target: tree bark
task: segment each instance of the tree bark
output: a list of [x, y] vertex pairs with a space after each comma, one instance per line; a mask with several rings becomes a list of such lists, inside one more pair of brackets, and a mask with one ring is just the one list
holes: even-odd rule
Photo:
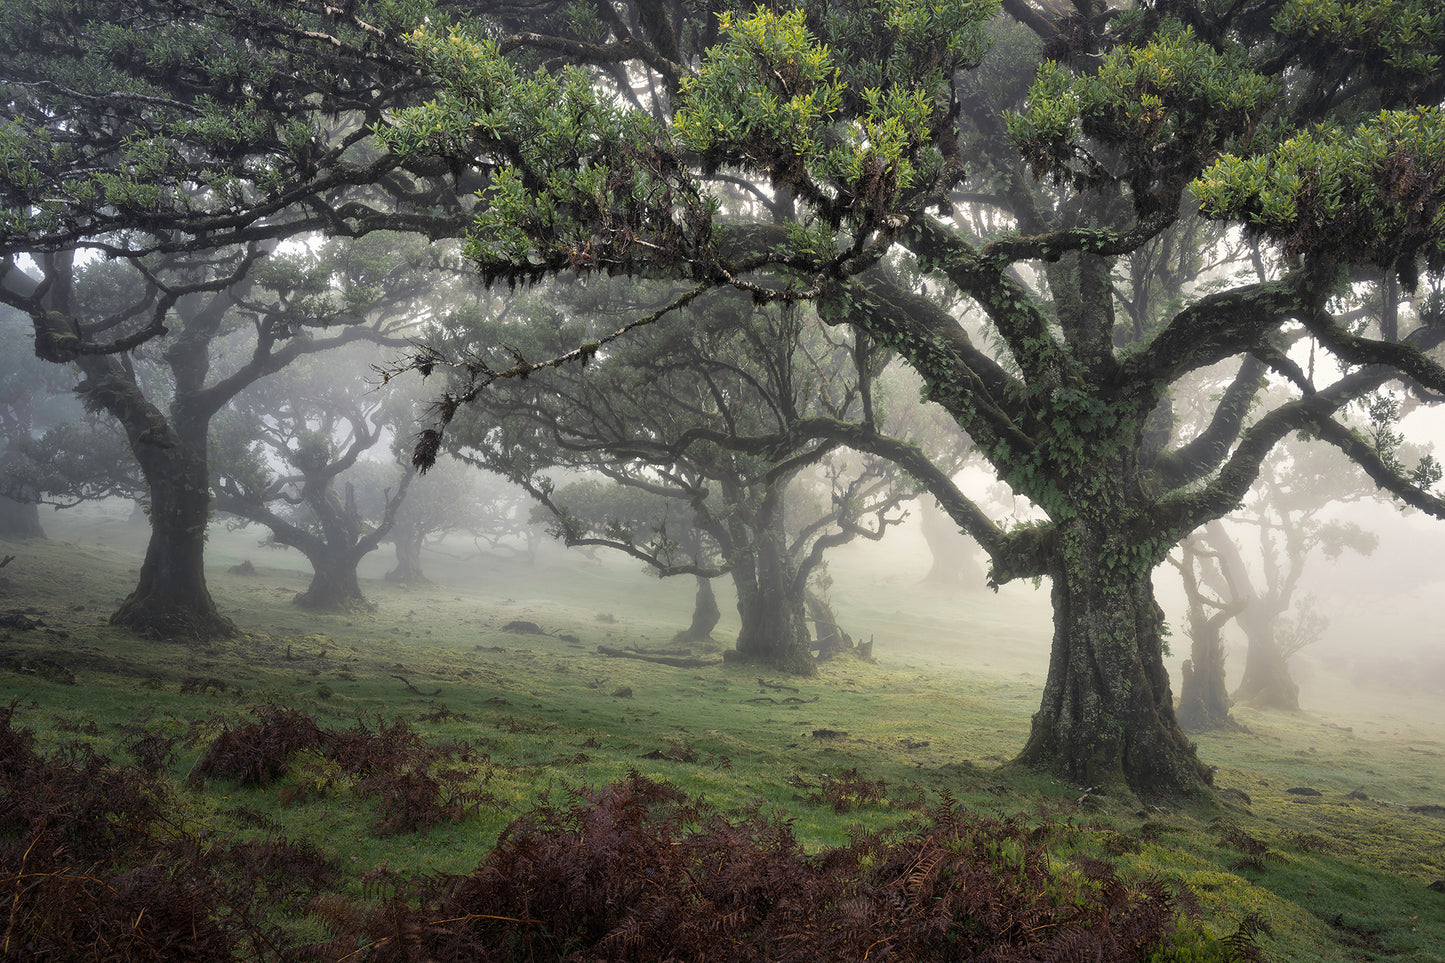
[[814, 639], [817, 646], [817, 660], [821, 662], [835, 657], [852, 648], [852, 640], [841, 628], [831, 607], [824, 599], [811, 592], [806, 595], [806, 602], [809, 614], [814, 626]]
[[1229, 712], [1232, 702], [1227, 692], [1225, 676], [1225, 663], [1221, 635], [1217, 628], [1204, 630], [1194, 635], [1191, 644], [1191, 659], [1184, 662], [1181, 680], [1181, 691], [1177, 715], [1180, 726], [1187, 732], [1200, 732], [1237, 727]]
[[38, 504], [30, 502], [21, 502], [0, 496], [0, 538], [20, 539], [45, 538], [45, 533], [41, 525], [38, 509]]
[[357, 566], [365, 553], [352, 550], [336, 550], [324, 545], [314, 547], [305, 553], [313, 569], [313, 577], [306, 591], [297, 595], [293, 602], [302, 607], [319, 611], [334, 611], [370, 607], [360, 588]]
[[80, 328], [71, 318], [74, 251], [46, 256], [50, 304], [57, 309], [39, 313], [39, 301], [30, 308], [35, 331], [35, 352], [41, 360], [78, 365], [85, 377], [74, 389], [88, 407], [105, 410], [124, 430], [131, 453], [139, 464], [149, 497], [151, 535], [136, 588], [123, 601], [109, 622], [147, 635], [200, 641], [212, 636], [234, 636], [237, 627], [219, 612], [210, 594], [204, 573], [204, 550], [211, 506], [207, 440], [209, 419], [218, 405], [201, 397], [200, 388], [209, 368], [206, 331], [213, 332], [230, 301], [216, 296], [200, 314], [207, 315], [194, 331], [189, 324], [164, 350], [174, 378], [169, 416], [146, 397], [129, 362], [114, 354], [80, 352], [75, 347]]
[[111, 617], [110, 622], [144, 634], [200, 640], [210, 636], [232, 636], [237, 631], [233, 623], [220, 614], [209, 591], [204, 570], [206, 531], [211, 509], [206, 462], [196, 451], [204, 452], [204, 443], [197, 449], [181, 440], [170, 446], [133, 438], [132, 448], [140, 462], [151, 496], [151, 535], [136, 587]]
[[804, 589], [787, 557], [785, 536], [781, 531], [763, 530], [756, 533], [750, 556], [737, 564], [732, 571], [738, 598], [737, 603], [742, 625], [732, 659], [764, 663], [781, 671], [802, 675], [816, 675], [817, 667], [812, 655], [806, 620]]
[[1299, 711], [1299, 688], [1290, 675], [1288, 664], [1274, 639], [1274, 628], [1278, 615], [1275, 606], [1267, 606], [1256, 601], [1237, 616], [1237, 622], [1245, 633], [1248, 643], [1245, 668], [1241, 684], [1234, 694], [1235, 701], [1255, 708]]
[[397, 521], [392, 530], [391, 535], [395, 547], [396, 567], [383, 576], [387, 581], [413, 584], [429, 582], [421, 566], [421, 550], [426, 534], [420, 526], [403, 519]]
[[697, 590], [691, 625], [675, 637], [675, 641], [686, 643], [700, 642], [709, 639], [712, 631], [720, 620], [720, 612], [710, 579], [701, 575], [696, 576]]
[[1135, 556], [1123, 526], [1095, 517], [1092, 522], [1077, 517], [1060, 524], [1060, 539], [1050, 566], [1055, 627], [1050, 667], [1040, 710], [1034, 717], [1031, 735], [1018, 761], [1049, 770], [1077, 785], [1131, 790], [1140, 796], [1195, 795], [1206, 791], [1213, 778], [1178, 725], [1162, 656], [1161, 613], [1154, 600], [1151, 572], [1138, 564], [1119, 564]]
[[[178, 388], [169, 419], [145, 397], [137, 383], [113, 357], [83, 355], [77, 362], [88, 377], [76, 389], [87, 402], [104, 408], [125, 430], [131, 451], [140, 466], [149, 494], [151, 535], [136, 588], [128, 595], [109, 621], [143, 634], [200, 641], [210, 636], [234, 636], [237, 627], [219, 612], [208, 589], [204, 568], [204, 554], [211, 504], [207, 457], [208, 412], [195, 410], [191, 396]], [[178, 381], [185, 369], [177, 362]]]
[[1268, 579], [1270, 590], [1260, 593], [1250, 585], [1248, 570], [1237, 546], [1217, 522], [1208, 528], [1210, 544], [1218, 551], [1221, 571], [1241, 601], [1234, 618], [1247, 638], [1246, 664], [1240, 686], [1234, 695], [1235, 701], [1255, 708], [1299, 711], [1298, 686], [1291, 678], [1286, 660], [1276, 644], [1274, 633], [1277, 620], [1288, 608], [1298, 571], [1281, 579], [1277, 574]]

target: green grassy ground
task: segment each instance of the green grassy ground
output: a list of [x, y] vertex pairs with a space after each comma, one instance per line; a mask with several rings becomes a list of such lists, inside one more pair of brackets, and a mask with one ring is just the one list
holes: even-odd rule
[[[1101, 797], [1003, 764], [1022, 745], [1048, 662], [1047, 596], [1024, 585], [997, 595], [933, 591], [919, 585], [926, 561], [910, 548], [849, 550], [832, 565], [832, 599], [846, 630], [875, 642], [876, 665], [850, 660], [829, 664], [817, 679], [791, 680], [737, 665], [682, 669], [599, 655], [597, 646], [662, 648], [690, 614], [692, 584], [652, 580], [628, 562], [547, 551], [538, 563], [466, 557], [467, 545], [428, 558], [433, 583], [400, 587], [379, 579], [389, 559], [374, 555], [362, 569], [375, 610], [316, 616], [290, 605], [307, 580], [301, 558], [258, 547], [253, 533], [214, 531], [209, 575], [219, 603], [249, 634], [194, 647], [139, 639], [104, 624], [134, 578], [145, 533], [118, 514], [92, 511], [45, 517], [51, 540], [0, 543], [16, 560], [0, 573], [0, 611], [25, 610], [45, 624], [27, 631], [0, 629], [0, 701], [16, 703], [16, 722], [35, 731], [42, 748], [78, 739], [123, 762], [144, 734], [176, 737], [168, 767], [180, 785], [214, 735], [264, 703], [300, 707], [334, 728], [401, 718], [434, 741], [466, 741], [486, 759], [470, 777], [489, 801], [473, 817], [420, 834], [376, 838], [371, 807], [321, 755], [299, 759], [281, 791], [215, 782], [179, 790], [186, 822], [214, 834], [245, 837], [270, 820], [360, 872], [384, 864], [402, 873], [467, 871], [490, 849], [504, 825], [538, 800], [621, 779], [632, 769], [677, 786], [725, 811], [758, 807], [785, 815], [810, 848], [840, 844], [856, 826], [875, 828], [903, 819], [908, 801], [946, 791], [971, 809], [1072, 822], [1077, 828], [1057, 855], [1106, 854], [1134, 873], [1184, 881], [1196, 892], [1211, 930], [1229, 934], [1249, 912], [1265, 916], [1274, 933], [1262, 942], [1270, 960], [1445, 960], [1445, 894], [1427, 886], [1445, 877], [1445, 810], [1445, 741], [1441, 707], [1428, 699], [1353, 691], [1348, 680], [1317, 676], [1308, 703], [1333, 706], [1329, 714], [1236, 712], [1247, 731], [1201, 737], [1200, 748], [1225, 793], [1220, 807], [1144, 805], [1133, 799]], [[837, 787], [849, 776], [888, 784], [888, 800], [835, 806]], [[537, 622], [548, 635], [516, 635], [502, 629], [515, 618]], [[226, 571], [245, 558], [258, 569], [253, 577]], [[716, 633], [721, 649], [737, 626], [726, 618]]]

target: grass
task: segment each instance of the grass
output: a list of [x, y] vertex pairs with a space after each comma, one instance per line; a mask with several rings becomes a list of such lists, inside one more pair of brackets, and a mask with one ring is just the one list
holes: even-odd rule
[[[310, 614], [289, 604], [308, 579], [301, 559], [258, 547], [251, 533], [214, 530], [208, 574], [218, 603], [248, 634], [191, 647], [136, 638], [104, 622], [134, 580], [145, 533], [118, 515], [94, 509], [48, 517], [51, 540], [0, 543], [17, 560], [0, 573], [0, 611], [25, 610], [44, 624], [31, 630], [0, 629], [0, 697], [45, 748], [78, 741], [123, 762], [160, 743], [185, 824], [215, 838], [258, 839], [269, 825], [316, 846], [340, 865], [359, 895], [361, 873], [383, 866], [403, 875], [470, 871], [510, 821], [542, 800], [561, 805], [579, 788], [617, 782], [635, 770], [728, 812], [777, 812], [809, 850], [842, 845], [856, 832], [900, 824], [914, 802], [948, 793], [967, 809], [1069, 826], [1052, 857], [1108, 856], [1135, 877], [1183, 881], [1195, 892], [1208, 930], [1227, 935], [1251, 912], [1268, 920], [1267, 959], [1445, 961], [1445, 893], [1428, 889], [1445, 871], [1445, 794], [1442, 708], [1425, 698], [1382, 693], [1373, 701], [1346, 701], [1350, 680], [1319, 674], [1306, 687], [1330, 713], [1235, 712], [1248, 731], [1202, 736], [1199, 749], [1225, 792], [1221, 807], [1161, 807], [1097, 795], [1003, 764], [1023, 745], [1046, 667], [1049, 629], [1046, 596], [1023, 586], [985, 597], [923, 589], [919, 554], [846, 551], [832, 567], [834, 605], [847, 631], [875, 639], [876, 665], [849, 660], [827, 665], [817, 679], [791, 680], [732, 664], [690, 670], [601, 656], [596, 646], [662, 647], [689, 619], [693, 585], [653, 580], [625, 562], [546, 550], [536, 566], [494, 558], [432, 557], [433, 584], [401, 587], [379, 579], [389, 559], [373, 555], [362, 569], [373, 610], [331, 615]], [[374, 835], [378, 801], [356, 793], [359, 780], [319, 754], [301, 754], [279, 784], [242, 788], [220, 779], [186, 782], [210, 741], [266, 704], [301, 708], [331, 728], [380, 727], [400, 719], [431, 743], [466, 742], [481, 755], [456, 788], [483, 800], [465, 820], [399, 836]], [[548, 635], [516, 635], [502, 628], [516, 618], [538, 622]], [[242, 577], [226, 570], [246, 558], [259, 573]], [[715, 634], [722, 649], [737, 626], [726, 619]], [[847, 789], [883, 783], [884, 799]], [[281, 924], [303, 932], [317, 923], [299, 916]]]

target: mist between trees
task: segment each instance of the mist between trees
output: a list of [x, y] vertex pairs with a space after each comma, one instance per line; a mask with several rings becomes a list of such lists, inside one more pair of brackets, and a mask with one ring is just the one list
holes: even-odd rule
[[[1229, 725], [1218, 633], [1231, 619], [1250, 640], [1241, 699], [1289, 707], [1288, 649], [1320, 635], [1323, 613], [1295, 591], [1307, 560], [1370, 550], [1368, 536], [1328, 514], [1326, 503], [1379, 497], [1441, 517], [1440, 466], [1407, 430], [1445, 389], [1442, 201], [1445, 19], [1425, 1], [1271, 4], [864, 0], [731, 10], [724, 4], [301, 3], [97, 1], [75, 9], [11, 2], [0, 16], [4, 93], [0, 298], [16, 315], [5, 369], [6, 521], [34, 535], [32, 504], [123, 494], [144, 500], [153, 534], [135, 589], [112, 618], [138, 631], [194, 639], [237, 631], [208, 595], [201, 561], [212, 512], [304, 553], [316, 573], [302, 605], [364, 605], [355, 563], [389, 536], [399, 545], [398, 577], [415, 578], [419, 540], [454, 523], [511, 538], [531, 509], [479, 482], [443, 482], [418, 499], [429, 476], [481, 465], [529, 495], [565, 542], [629, 552], [660, 573], [697, 578], [702, 630], [709, 578], [733, 580], [743, 625], [735, 656], [808, 673], [818, 625], [838, 624], [815, 578], [828, 551], [850, 540], [883, 538], [915, 495], [930, 499], [987, 555], [989, 583], [1046, 582], [1056, 625], [1042, 704], [1018, 760], [1080, 783], [1148, 794], [1209, 794], [1210, 774], [1179, 725], [1154, 580], [1183, 576], [1191, 654], [1182, 707], [1197, 725]], [[1030, 508], [1018, 522], [957, 478], [971, 464]], [[353, 350], [364, 344], [388, 349], [374, 368]]]

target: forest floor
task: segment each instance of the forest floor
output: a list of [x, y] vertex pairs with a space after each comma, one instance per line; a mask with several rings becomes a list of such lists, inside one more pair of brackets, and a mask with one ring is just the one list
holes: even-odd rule
[[[1009, 587], [997, 595], [923, 587], [917, 558], [848, 552], [830, 567], [832, 605], [854, 637], [874, 639], [876, 663], [847, 658], [825, 664], [816, 678], [796, 680], [719, 659], [736, 628], [735, 616], [719, 625], [713, 646], [692, 647], [689, 657], [714, 664], [683, 668], [609, 656], [598, 649], [673, 652], [672, 634], [688, 624], [693, 585], [649, 578], [633, 564], [546, 548], [535, 560], [473, 555], [472, 545], [452, 542], [426, 559], [433, 581], [404, 587], [381, 580], [388, 558], [367, 559], [363, 579], [372, 607], [340, 614], [307, 613], [291, 603], [307, 582], [304, 561], [217, 526], [210, 547], [209, 581], [222, 609], [245, 633], [229, 641], [137, 639], [105, 622], [136, 576], [145, 528], [105, 510], [46, 516], [46, 541], [0, 542], [0, 706], [11, 706], [8, 731], [28, 730], [34, 750], [87, 770], [95, 759], [147, 769], [167, 788], [164, 823], [173, 835], [214, 853], [219, 840], [256, 845], [283, 833], [298, 880], [315, 870], [316, 884], [276, 896], [249, 952], [268, 957], [268, 940], [319, 947], [349, 920], [384, 903], [384, 891], [401, 898], [402, 881], [469, 873], [489, 858], [509, 825], [541, 805], [554, 813], [591, 798], [601, 787], [663, 785], [684, 794], [696, 810], [787, 826], [803, 854], [849, 846], [866, 833], [903, 832], [921, 813], [952, 806], [1046, 836], [1043, 870], [1108, 861], [1123, 879], [1187, 887], [1197, 926], [1219, 938], [1263, 924], [1255, 940], [1265, 959], [1445, 961], [1445, 710], [1437, 697], [1364, 687], [1344, 674], [1313, 673], [1305, 702], [1331, 709], [1288, 714], [1236, 709], [1242, 730], [1199, 736], [1200, 755], [1215, 768], [1220, 804], [1146, 802], [1089, 791], [1006, 765], [1023, 744], [1048, 662], [1049, 614], [1045, 592]], [[249, 780], [215, 749], [227, 732], [262, 740], [280, 721], [389, 742], [412, 783], [380, 783], [374, 770], [348, 767], [331, 742], [299, 743], [280, 770]], [[16, 958], [11, 936], [23, 929], [12, 898], [1, 958]], [[353, 920], [350, 938], [379, 948], [387, 939]], [[34, 867], [7, 868], [12, 888]], [[527, 622], [542, 630], [520, 634], [509, 624]]]

